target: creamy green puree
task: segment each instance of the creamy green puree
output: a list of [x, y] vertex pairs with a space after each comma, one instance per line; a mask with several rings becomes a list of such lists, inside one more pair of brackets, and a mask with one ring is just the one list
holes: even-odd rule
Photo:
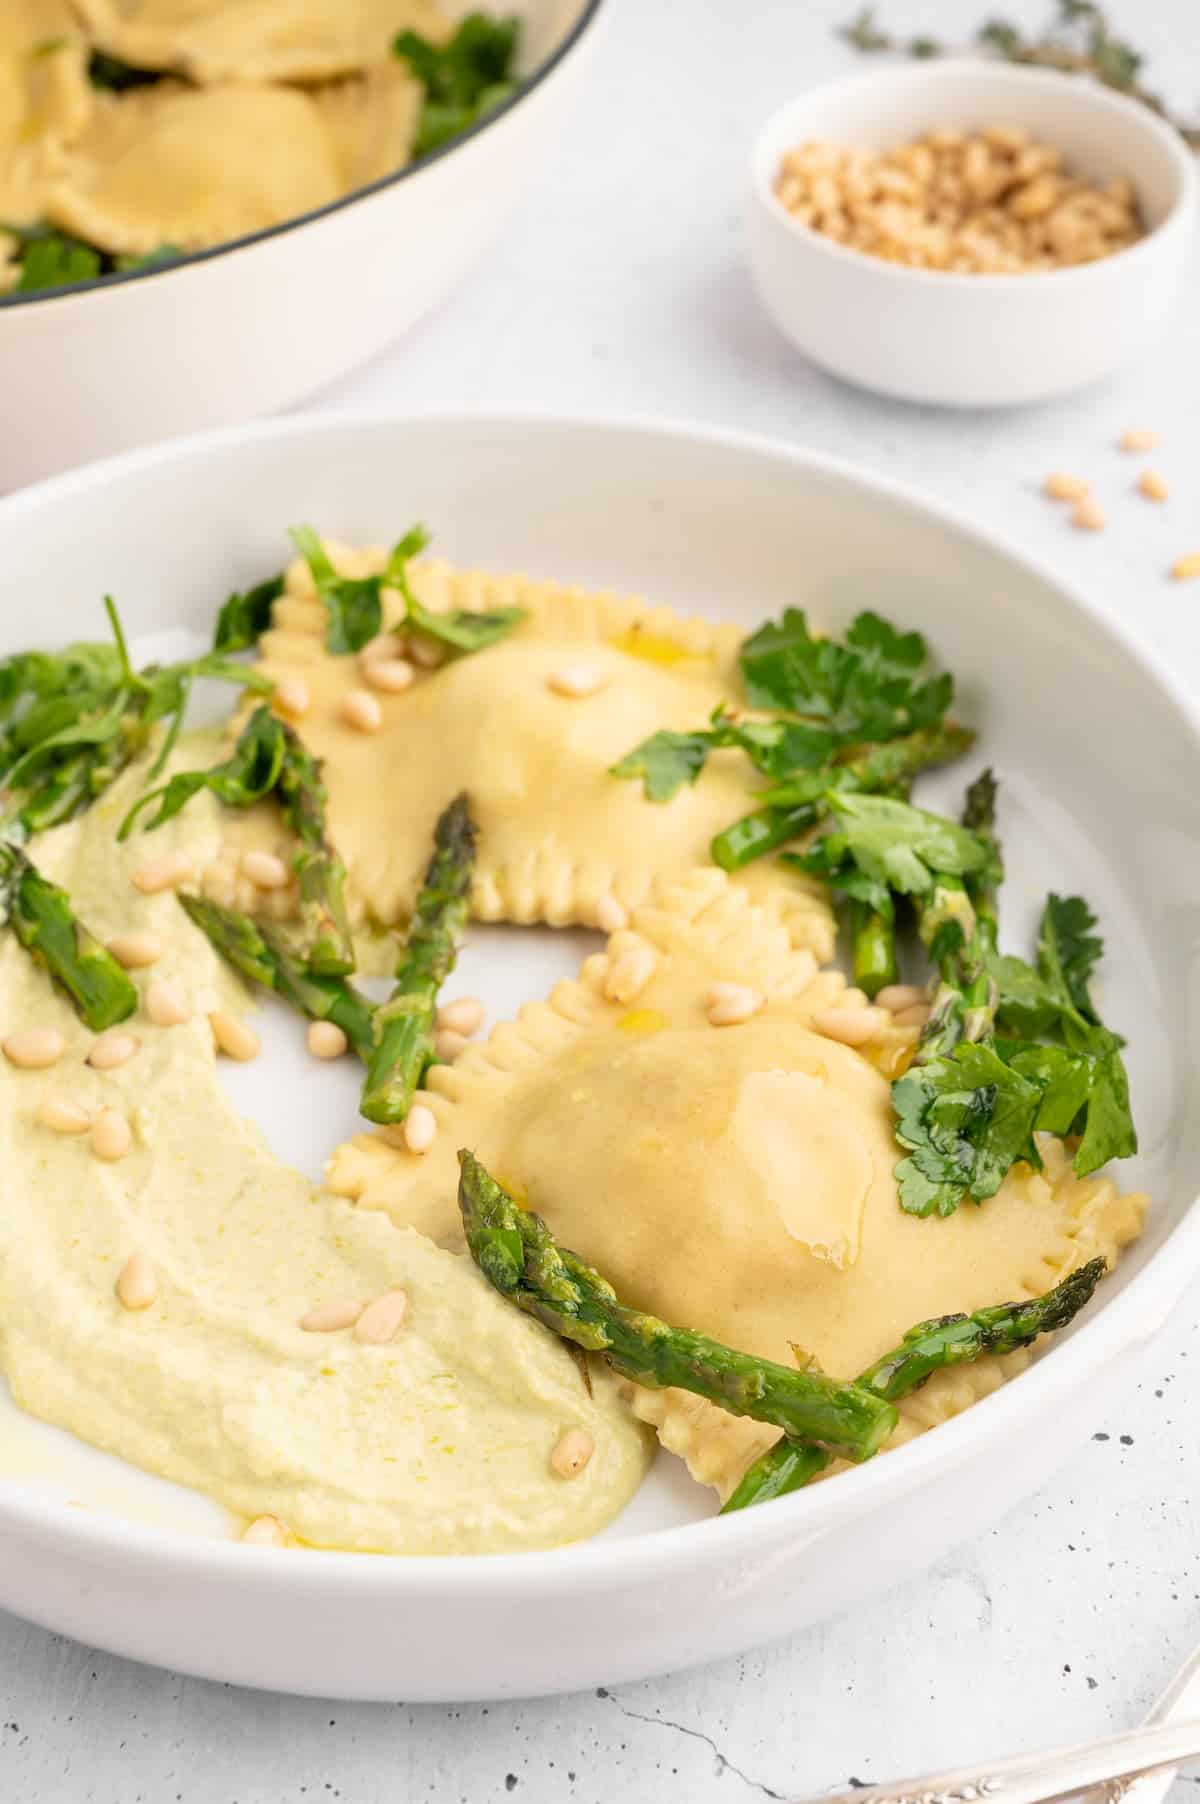
[[[133, 772], [78, 821], [36, 840], [33, 853], [100, 937], [147, 929], [165, 939], [166, 955], [137, 981], [166, 977], [195, 1010], [186, 1024], [160, 1029], [141, 1010], [126, 1026], [142, 1040], [137, 1054], [118, 1070], [95, 1071], [84, 1062], [92, 1037], [9, 933], [0, 933], [0, 1034], [53, 1025], [67, 1035], [67, 1054], [50, 1070], [0, 1069], [0, 1360], [22, 1408], [144, 1469], [203, 1491], [240, 1516], [276, 1515], [296, 1539], [319, 1546], [398, 1553], [452, 1554], [544, 1548], [591, 1535], [611, 1519], [634, 1493], [649, 1460], [647, 1441], [606, 1370], [593, 1368], [590, 1396], [575, 1362], [555, 1339], [497, 1297], [468, 1262], [385, 1217], [325, 1195], [271, 1155], [257, 1129], [234, 1111], [218, 1078], [207, 1010], [246, 1006], [246, 996], [168, 892], [142, 897], [128, 881], [132, 869], [179, 850], [200, 870], [221, 845], [221, 807], [201, 794], [167, 827], [119, 846], [115, 831], [142, 782]], [[400, 1286], [409, 1297], [405, 1324], [389, 1345], [360, 1344], [351, 1332], [305, 1333], [298, 1320], [322, 1303], [369, 1299]], [[55, 1133], [35, 1119], [45, 1095], [126, 1111], [134, 1133], [131, 1152], [115, 1164], [95, 1157], [88, 1137]], [[159, 1283], [156, 1302], [138, 1313], [121, 1307], [114, 1282], [133, 1253], [150, 1260]], [[558, 1477], [549, 1458], [562, 1433], [580, 1427], [594, 1437], [595, 1454], [575, 1478]], [[193, 734], [174, 759], [180, 768], [210, 761], [215, 742]]]

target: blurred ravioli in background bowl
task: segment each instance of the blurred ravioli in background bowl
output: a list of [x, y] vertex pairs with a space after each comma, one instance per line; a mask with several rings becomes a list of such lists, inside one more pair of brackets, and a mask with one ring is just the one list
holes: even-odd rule
[[0, 451], [0, 492], [106, 453], [280, 409], [335, 379], [407, 329], [437, 302], [501, 228], [594, 45], [603, 0], [516, 0], [480, 14], [450, 0], [358, 0], [181, 7], [172, 0], [12, 0], [0, 29], [0, 371], [12, 430]]

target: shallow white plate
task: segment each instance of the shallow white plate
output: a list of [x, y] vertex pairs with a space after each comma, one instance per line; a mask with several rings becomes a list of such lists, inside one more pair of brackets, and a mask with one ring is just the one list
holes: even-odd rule
[[[750, 626], [794, 602], [834, 628], [865, 604], [924, 631], [961, 682], [961, 708], [1003, 780], [1007, 935], [1020, 945], [1046, 888], [1082, 889], [1099, 908], [1108, 937], [1105, 1011], [1127, 1035], [1143, 1155], [1122, 1177], [1152, 1185], [1157, 1201], [1144, 1238], [1083, 1320], [1015, 1383], [929, 1436], [814, 1490], [724, 1521], [665, 1455], [624, 1517], [598, 1542], [543, 1554], [436, 1560], [273, 1552], [228, 1541], [218, 1511], [16, 1416], [0, 1422], [0, 1606], [113, 1651], [223, 1680], [319, 1694], [421, 1700], [543, 1693], [633, 1678], [713, 1658], [799, 1627], [901, 1577], [980, 1528], [1040, 1482], [1085, 1432], [1084, 1398], [1116, 1383], [1129, 1350], [1156, 1330], [1200, 1264], [1200, 1127], [1184, 1108], [1195, 1046], [1200, 836], [1197, 710], [1108, 625], [1017, 555], [898, 490], [833, 462], [760, 442], [648, 427], [530, 420], [295, 419], [164, 447], [77, 473], [0, 505], [0, 567], [6, 572], [0, 650], [99, 633], [101, 592], [111, 590], [143, 645], [168, 630], [205, 633], [224, 593], [280, 566], [286, 525], [306, 519], [340, 539], [380, 541], [423, 518], [450, 559], [629, 590]], [[300, 1056], [294, 1026], [279, 1020], [268, 1059], [230, 1079], [279, 1152], [315, 1173], [331, 1144], [355, 1124], [353, 1079]], [[482, 992], [497, 1011], [545, 988], [593, 943], [587, 934], [496, 928], [475, 930], [454, 987]]]

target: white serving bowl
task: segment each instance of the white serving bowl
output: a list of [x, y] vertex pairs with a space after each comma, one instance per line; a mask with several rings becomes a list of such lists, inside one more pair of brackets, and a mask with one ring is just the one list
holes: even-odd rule
[[[1124, 364], [1152, 342], [1181, 291], [1198, 206], [1195, 159], [1178, 135], [1145, 107], [1087, 79], [965, 57], [884, 67], [813, 89], [778, 109], [762, 128], [752, 150], [747, 242], [751, 267], [764, 306], [787, 337], [815, 362], [847, 380], [903, 399], [957, 406], [1012, 404], [1046, 399], [1093, 382]], [[1101, 261], [1056, 271], [998, 275], [928, 271], [899, 266], [843, 246], [798, 222], [775, 195], [774, 184], [784, 152], [812, 139], [885, 150], [937, 127], [976, 128], [994, 123], [1015, 124], [1063, 150], [1073, 168], [1101, 182], [1128, 175], [1135, 186], [1148, 232], [1140, 242]]]
[[[310, 214], [168, 266], [60, 291], [0, 297], [0, 381], [6, 427], [0, 439], [0, 493], [98, 457], [184, 433], [237, 422], [286, 408], [365, 361], [427, 314], [499, 232], [536, 169], [595, 48], [604, 0], [507, 0], [503, 9], [522, 17], [521, 67], [527, 79], [516, 96], [466, 133], [415, 165]], [[469, 11], [470, 0], [450, 0], [449, 13]]]
[[[866, 604], [924, 632], [961, 681], [961, 713], [981, 728], [980, 752], [1001, 774], [1006, 922], [1018, 945], [1046, 888], [1081, 889], [1097, 905], [1107, 936], [1105, 1015], [1126, 1034], [1143, 1155], [1120, 1179], [1153, 1188], [1147, 1232], [1078, 1323], [1007, 1387], [925, 1437], [813, 1489], [725, 1520], [665, 1454], [624, 1517], [596, 1542], [540, 1554], [434, 1559], [277, 1552], [125, 1520], [113, 1503], [112, 1461], [69, 1447], [103, 1467], [103, 1484], [78, 1465], [64, 1489], [0, 1477], [0, 1606], [127, 1656], [238, 1683], [323, 1695], [420, 1700], [546, 1693], [630, 1679], [711, 1659], [805, 1626], [933, 1560], [1031, 1492], [1086, 1435], [1132, 1361], [1200, 1269], [1200, 1114], [1190, 1105], [1200, 992], [1200, 709], [1134, 645], [1019, 554], [897, 488], [828, 459], [759, 441], [644, 426], [527, 419], [403, 420], [299, 417], [135, 453], [0, 502], [0, 559], [9, 606], [0, 623], [0, 650], [96, 634], [101, 593], [115, 594], [131, 632], [143, 636], [171, 624], [209, 633], [217, 600], [279, 566], [285, 525], [306, 519], [346, 541], [380, 541], [422, 517], [455, 561], [629, 590], [749, 626], [799, 601], [833, 629]], [[307, 1060], [293, 1022], [275, 1043], [267, 1015], [265, 1058], [228, 1074], [235, 1096], [293, 1161], [319, 1170], [320, 1153], [354, 1126], [355, 1078]], [[547, 929], [474, 929], [460, 978], [500, 1015], [568, 968], [594, 939]], [[948, 806], [966, 778], [954, 770], [941, 793]]]

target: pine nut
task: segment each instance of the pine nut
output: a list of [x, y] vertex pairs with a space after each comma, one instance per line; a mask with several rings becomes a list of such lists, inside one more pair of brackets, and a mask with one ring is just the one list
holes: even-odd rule
[[90, 1112], [80, 1105], [65, 1098], [50, 1095], [43, 1098], [38, 1110], [37, 1119], [41, 1125], [57, 1133], [79, 1135], [89, 1131], [92, 1123]]
[[62, 1033], [55, 1029], [37, 1028], [19, 1031], [6, 1037], [2, 1043], [3, 1052], [10, 1063], [22, 1069], [45, 1069], [55, 1064], [65, 1053], [66, 1042]]
[[376, 635], [363, 646], [359, 653], [359, 665], [365, 676], [370, 665], [377, 661], [394, 661], [402, 658], [406, 648], [405, 640], [400, 636], [388, 630]]
[[885, 986], [879, 990], [874, 999], [876, 1005], [889, 1010], [895, 1013], [925, 1003], [927, 999], [925, 991], [918, 986], [899, 983]]
[[466, 1035], [444, 1028], [434, 1034], [434, 1047], [436, 1056], [439, 1061], [447, 1064], [452, 1063], [465, 1049], [469, 1042]]
[[1044, 493], [1052, 499], [1079, 501], [1089, 496], [1091, 485], [1087, 480], [1064, 471], [1055, 471], [1046, 477], [1043, 484]]
[[284, 861], [274, 854], [259, 850], [250, 850], [244, 854], [241, 863], [242, 872], [257, 888], [270, 891], [285, 887], [289, 881], [290, 871]]
[[1162, 502], [1169, 498], [1169, 488], [1160, 473], [1146, 468], [1140, 475], [1137, 485], [1139, 491], [1145, 498], [1158, 502]]
[[905, 1009], [896, 1011], [893, 1016], [894, 1024], [901, 1027], [923, 1027], [930, 1014], [930, 1007], [925, 1001]]
[[1106, 516], [1095, 501], [1086, 497], [1077, 503], [1070, 516], [1071, 524], [1077, 528], [1092, 531], [1100, 531], [1106, 527]]
[[224, 1010], [210, 1011], [208, 1017], [218, 1051], [239, 1062], [248, 1062], [257, 1057], [261, 1050], [261, 1042], [256, 1032], [235, 1016]]
[[415, 680], [414, 666], [403, 658], [375, 658], [363, 666], [364, 679], [372, 689], [389, 694], [398, 694], [408, 689]]
[[412, 636], [408, 649], [408, 655], [413, 662], [422, 668], [430, 670], [439, 668], [444, 661], [446, 654], [446, 649], [440, 641], [428, 634], [418, 633]]
[[1127, 429], [1122, 434], [1119, 441], [1120, 450], [1133, 453], [1156, 449], [1161, 443], [1160, 435], [1152, 430], [1142, 429]]
[[392, 1341], [403, 1323], [407, 1310], [407, 1293], [400, 1288], [384, 1293], [366, 1305], [356, 1320], [353, 1331], [355, 1340], [363, 1344], [383, 1345]]
[[403, 1131], [405, 1143], [409, 1151], [417, 1155], [425, 1154], [433, 1145], [437, 1132], [437, 1118], [427, 1105], [417, 1103], [410, 1108], [404, 1122]]
[[858, 1008], [832, 1008], [818, 1012], [813, 1018], [812, 1025], [818, 1033], [849, 1046], [857, 1047], [878, 1038], [888, 1024], [888, 1014], [883, 1008], [867, 1007]]
[[98, 1070], [109, 1070], [117, 1068], [134, 1056], [140, 1047], [141, 1041], [133, 1034], [111, 1029], [95, 1040], [87, 1056], [87, 1064]]
[[128, 1121], [124, 1115], [115, 1109], [103, 1109], [95, 1116], [91, 1130], [92, 1151], [96, 1156], [108, 1162], [115, 1162], [124, 1158], [132, 1147], [132, 1132]]
[[153, 894], [178, 887], [192, 878], [193, 873], [191, 861], [181, 853], [175, 853], [145, 865], [132, 873], [131, 880], [134, 887], [144, 894]]
[[628, 912], [622, 903], [613, 895], [607, 893], [598, 899], [595, 912], [597, 926], [605, 933], [610, 934], [625, 928], [628, 924], [629, 918]]
[[1173, 579], [1181, 581], [1190, 580], [1200, 576], [1200, 552], [1194, 552], [1181, 558], [1172, 566], [1171, 575]]
[[556, 694], [565, 698], [580, 699], [588, 697], [598, 692], [606, 682], [605, 673], [596, 666], [583, 663], [564, 667], [551, 673], [547, 678], [548, 687]]
[[191, 1017], [192, 1011], [173, 985], [161, 978], [153, 978], [148, 985], [144, 999], [145, 1010], [152, 1023], [162, 1029], [186, 1023]]
[[555, 1473], [565, 1479], [573, 1478], [583, 1471], [595, 1451], [595, 1443], [591, 1434], [584, 1429], [575, 1428], [566, 1431], [559, 1439], [550, 1455], [550, 1464]]
[[621, 1004], [633, 1002], [651, 980], [657, 966], [657, 955], [646, 942], [638, 942], [624, 949], [612, 961], [605, 977], [604, 992], [607, 1000]]
[[339, 1058], [347, 1051], [348, 1039], [344, 1031], [333, 1022], [325, 1021], [315, 1021], [309, 1024], [307, 1031], [307, 1045], [309, 1051], [314, 1057], [327, 1060]]
[[158, 1296], [157, 1274], [150, 1260], [141, 1254], [133, 1254], [123, 1267], [116, 1282], [116, 1294], [123, 1307], [130, 1311], [141, 1311], [153, 1305]]
[[165, 948], [162, 940], [156, 934], [136, 932], [118, 936], [108, 942], [108, 951], [125, 969], [138, 969], [150, 966], [162, 957]]
[[741, 1024], [748, 1020], [765, 1005], [765, 996], [760, 992], [748, 986], [731, 983], [716, 983], [710, 988], [707, 998], [707, 1013], [710, 1024], [717, 1026]]
[[468, 996], [455, 999], [441, 1007], [437, 1014], [437, 1027], [468, 1037], [477, 1032], [482, 1025], [486, 1014], [485, 1006], [479, 999]]
[[378, 731], [382, 724], [382, 709], [377, 697], [362, 688], [349, 691], [343, 698], [340, 707], [341, 718], [349, 726], [362, 733], [372, 733]]
[[272, 1515], [264, 1515], [252, 1520], [240, 1536], [243, 1543], [267, 1547], [282, 1548], [286, 1547], [288, 1539], [287, 1532], [280, 1520]]
[[307, 713], [311, 705], [311, 695], [308, 683], [302, 677], [288, 677], [277, 682], [274, 693], [274, 703], [277, 710], [293, 719], [299, 719]]
[[354, 1326], [363, 1310], [364, 1304], [358, 1300], [338, 1300], [315, 1307], [299, 1319], [299, 1327], [306, 1333], [326, 1333], [337, 1332]]

